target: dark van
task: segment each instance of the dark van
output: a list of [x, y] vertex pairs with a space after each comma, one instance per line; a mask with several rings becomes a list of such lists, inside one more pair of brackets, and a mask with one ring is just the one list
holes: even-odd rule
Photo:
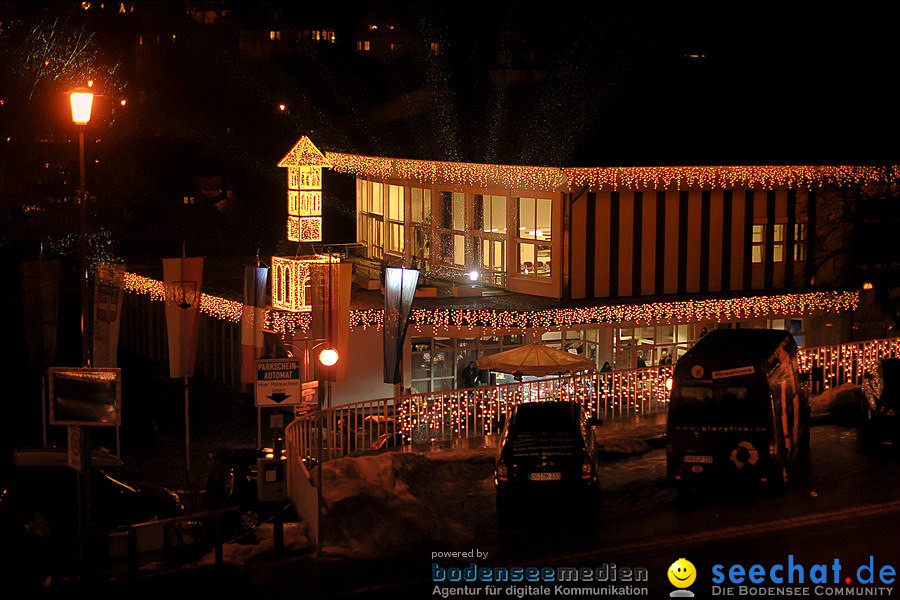
[[802, 386], [796, 358], [797, 346], [789, 332], [763, 329], [723, 329], [713, 331], [698, 341], [678, 362], [674, 370], [667, 424], [667, 474], [682, 488], [705, 482], [760, 481], [775, 491], [783, 491], [797, 460], [808, 453], [810, 412], [807, 392]]

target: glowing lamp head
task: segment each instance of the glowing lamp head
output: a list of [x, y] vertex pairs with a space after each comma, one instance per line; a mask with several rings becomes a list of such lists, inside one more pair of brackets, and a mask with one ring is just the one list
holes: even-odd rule
[[875, 287], [874, 286], [871, 282], [864, 282], [862, 286], [862, 289], [865, 290], [871, 290]]
[[479, 272], [476, 270], [471, 270], [468, 275], [469, 279], [473, 282], [477, 281], [477, 280], [479, 276]]
[[337, 351], [333, 348], [325, 348], [320, 352], [319, 356], [319, 360], [321, 364], [327, 367], [333, 366], [338, 362], [339, 356]]
[[70, 94], [70, 99], [72, 114], [72, 120], [77, 125], [85, 125], [90, 121], [91, 115], [92, 103], [94, 94], [89, 91], [77, 91]]

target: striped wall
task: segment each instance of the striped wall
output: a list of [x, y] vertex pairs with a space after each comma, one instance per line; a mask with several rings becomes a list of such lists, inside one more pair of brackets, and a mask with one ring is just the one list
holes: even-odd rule
[[[732, 189], [588, 191], [570, 198], [569, 238], [571, 262], [569, 292], [572, 299], [681, 295], [779, 289], [803, 286], [809, 279], [809, 264], [794, 261], [794, 225], [814, 219], [815, 193], [804, 189]], [[753, 225], [765, 224], [765, 233], [760, 248], [764, 261], [753, 263]], [[784, 237], [781, 261], [775, 255], [775, 224], [783, 225]], [[807, 256], [812, 256], [813, 231], [807, 230]]]

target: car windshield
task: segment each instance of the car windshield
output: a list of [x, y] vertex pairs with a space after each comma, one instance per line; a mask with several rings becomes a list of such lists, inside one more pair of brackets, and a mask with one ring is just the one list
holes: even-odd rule
[[[753, 388], [740, 386], [728, 386], [717, 389], [711, 386], [698, 386], [685, 386], [679, 389], [676, 405], [673, 409], [678, 423], [688, 425], [757, 425], [766, 424], [768, 417], [768, 403], [760, 401], [759, 391]], [[716, 396], [717, 390], [719, 394], [718, 402]]]

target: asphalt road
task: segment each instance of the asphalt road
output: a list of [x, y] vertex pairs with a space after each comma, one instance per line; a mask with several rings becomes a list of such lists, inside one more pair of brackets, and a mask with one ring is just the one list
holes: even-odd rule
[[[746, 570], [757, 563], [767, 574], [774, 565], [801, 567], [806, 577], [806, 585], [792, 586], [798, 595], [818, 596], [835, 595], [837, 588], [859, 590], [857, 569], [872, 560], [876, 572], [886, 565], [900, 572], [900, 458], [890, 455], [869, 456], [863, 452], [854, 428], [832, 424], [813, 427], [811, 460], [784, 495], [718, 493], [681, 501], [665, 480], [665, 454], [661, 448], [627, 459], [609, 460], [604, 468], [603, 494], [596, 512], [578, 512], [564, 501], [555, 507], [539, 507], [510, 535], [498, 535], [491, 491], [470, 491], [465, 516], [480, 533], [473, 548], [421, 548], [409, 554], [373, 560], [316, 559], [306, 554], [258, 557], [242, 568], [199, 569], [143, 579], [137, 588], [127, 588], [128, 597], [247, 598], [439, 598], [442, 591], [487, 597], [493, 590], [484, 582], [434, 582], [434, 567], [463, 569], [473, 564], [494, 569], [571, 566], [592, 569], [646, 569], [647, 581], [635, 582], [614, 581], [581, 583], [577, 593], [528, 583], [500, 584], [498, 597], [536, 597], [532, 592], [549, 592], [550, 597], [587, 597], [604, 589], [609, 597], [630, 597], [617, 592], [646, 591], [646, 597], [666, 597], [674, 589], [665, 574], [674, 560], [683, 556], [694, 564], [698, 577], [690, 589], [699, 597], [725, 596], [729, 590], [736, 596], [783, 587], [765, 579], [749, 592], [727, 580], [715, 587], [713, 567], [719, 564], [726, 575], [735, 564]], [[836, 559], [842, 566], [840, 583], [818, 589], [808, 581], [814, 565], [833, 566]], [[119, 584], [97, 585], [93, 597], [120, 597], [126, 588]], [[894, 585], [867, 584], [869, 592], [893, 591]], [[476, 553], [435, 557], [433, 552]], [[56, 590], [65, 597], [65, 587]]]

